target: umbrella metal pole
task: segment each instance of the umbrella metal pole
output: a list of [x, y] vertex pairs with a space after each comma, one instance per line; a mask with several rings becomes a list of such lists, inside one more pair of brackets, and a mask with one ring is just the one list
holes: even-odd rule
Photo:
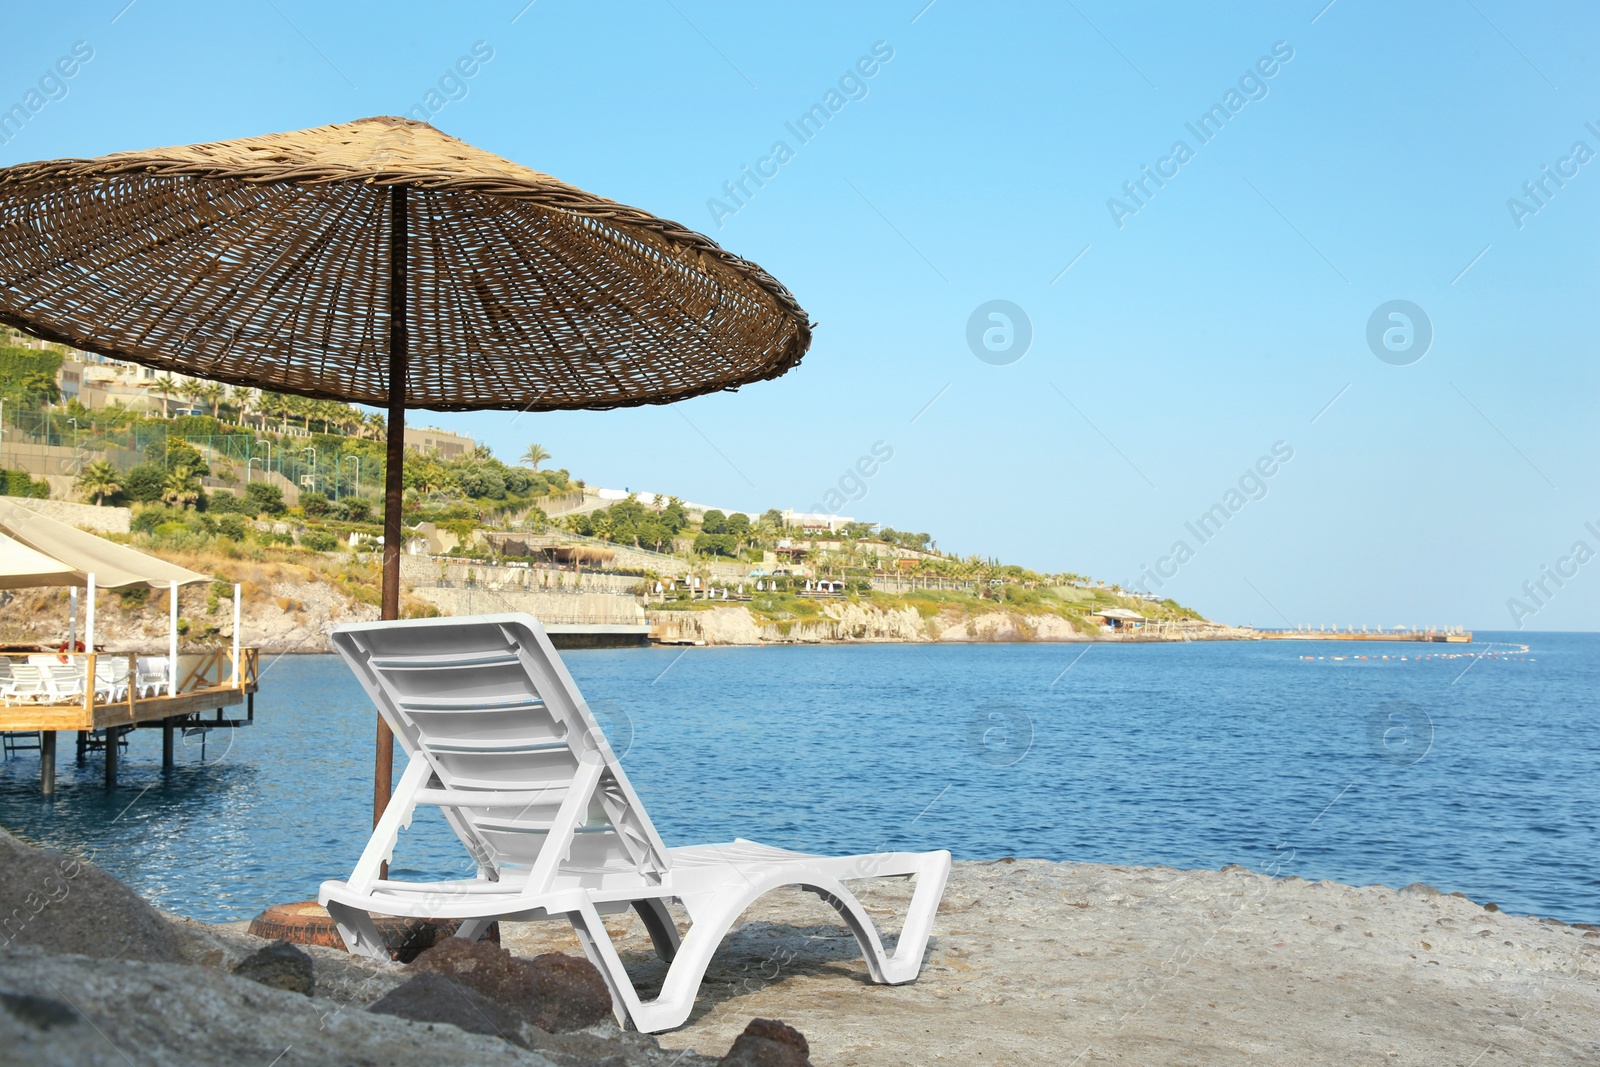
[[[407, 290], [407, 190], [402, 186], [390, 187], [389, 324], [389, 367], [384, 516], [384, 536], [381, 619], [392, 620], [399, 618], [400, 596], [400, 562], [403, 536], [402, 525], [404, 434], [408, 357]], [[376, 825], [388, 803], [392, 789], [393, 735], [387, 723], [380, 717], [377, 723], [373, 820]]]

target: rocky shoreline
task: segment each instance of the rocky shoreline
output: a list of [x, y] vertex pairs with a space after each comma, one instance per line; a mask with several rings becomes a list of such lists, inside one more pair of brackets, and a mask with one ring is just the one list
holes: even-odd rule
[[1163, 635], [1086, 633], [1064, 617], [1049, 613], [1027, 613], [999, 608], [972, 615], [952, 608], [927, 617], [910, 607], [892, 609], [843, 601], [823, 605], [821, 619], [765, 622], [740, 605], [692, 611], [647, 611], [652, 630], [669, 643], [720, 645], [859, 643], [1007, 643], [1120, 642], [1250, 639], [1251, 633], [1214, 625], [1197, 625]]
[[[1163, 638], [1084, 632], [1059, 615], [997, 609], [972, 615], [954, 609], [926, 618], [912, 608], [890, 609], [842, 601], [824, 605], [822, 618], [776, 622], [761, 621], [742, 605], [690, 611], [647, 611], [644, 615], [657, 639], [670, 644], [725, 646], [851, 643], [996, 643], [1250, 639], [1250, 633], [1219, 626], [1196, 626]], [[328, 635], [339, 624], [376, 620], [378, 607], [355, 599], [328, 581], [298, 575], [283, 566], [258, 575], [246, 588], [241, 641], [267, 654], [329, 652]], [[97, 619], [97, 643], [102, 651], [146, 653], [165, 648], [168, 623], [165, 593], [128, 606], [106, 594]], [[68, 612], [64, 591], [0, 592], [0, 641], [53, 643], [63, 640]], [[187, 628], [179, 641], [184, 652], [226, 645], [232, 638], [230, 587], [187, 586], [180, 594], [180, 611]], [[502, 603], [486, 594], [480, 610], [519, 610], [515, 603]]]
[[[608, 1019], [557, 1033], [502, 1018], [498, 1033], [467, 1032], [441, 1015], [446, 986], [425, 997], [416, 965], [373, 965], [331, 949], [277, 950], [234, 925], [214, 926], [163, 916], [91, 865], [0, 837], [0, 909], [9, 924], [0, 940], [0, 1045], [29, 1063], [513, 1064], [684, 1067], [750, 1065], [1092, 1064], [1371, 1063], [1468, 1065], [1600, 1062], [1600, 928], [1518, 916], [1419, 884], [1398, 890], [1271, 877], [1231, 866], [1219, 872], [1012, 860], [955, 864], [920, 980], [897, 988], [871, 984], [851, 935], [831, 909], [798, 890], [769, 894], [750, 909], [719, 950], [686, 1027], [655, 1037], [619, 1031]], [[517, 967], [550, 952], [576, 953], [576, 941], [562, 923], [504, 924], [500, 934]], [[644, 991], [662, 975], [642, 929], [631, 914], [607, 920], [621, 954]], [[910, 893], [904, 882], [866, 882], [860, 898], [891, 930]], [[434, 967], [474, 989], [499, 989], [469, 977], [459, 961]], [[397, 1004], [431, 1021], [384, 1014]]]

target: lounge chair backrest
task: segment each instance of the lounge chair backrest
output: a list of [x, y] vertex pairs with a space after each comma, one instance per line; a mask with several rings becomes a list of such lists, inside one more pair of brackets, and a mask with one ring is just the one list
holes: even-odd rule
[[46, 691], [46, 687], [42, 667], [30, 664], [17, 664], [12, 667], [14, 691], [19, 696], [25, 695], [29, 696], [42, 694]]
[[40, 667], [40, 669], [55, 696], [80, 696], [84, 691], [86, 668], [73, 664], [64, 664], [56, 663]]
[[[526, 613], [340, 626], [330, 640], [360, 681], [408, 755], [422, 755], [433, 772], [421, 801], [441, 804], [448, 821], [483, 869], [534, 868], [549, 837], [564, 851], [555, 861], [559, 869], [593, 874], [628, 871], [656, 880], [668, 869], [667, 852], [585, 702], [539, 623]], [[574, 821], [563, 803], [574, 790], [585, 791], [589, 800]]]

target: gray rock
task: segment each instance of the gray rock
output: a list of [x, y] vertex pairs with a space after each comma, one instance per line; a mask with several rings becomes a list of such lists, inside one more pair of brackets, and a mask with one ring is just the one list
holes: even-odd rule
[[[303, 945], [296, 948], [308, 955], [313, 963], [315, 997], [363, 1006], [374, 1001], [407, 979], [405, 968], [392, 963], [373, 961], [339, 949], [315, 945]], [[226, 924], [208, 924], [168, 914], [168, 919], [179, 932], [183, 961], [229, 972], [244, 960], [273, 942], [247, 932], [244, 923]]]
[[612, 999], [603, 977], [588, 960], [560, 953], [546, 953], [527, 961], [532, 991], [533, 1023], [542, 1030], [559, 1033], [593, 1025], [612, 1016]]
[[599, 1023], [612, 1015], [612, 1001], [603, 977], [589, 961], [559, 953], [540, 954], [531, 959], [515, 957], [500, 946], [487, 941], [470, 942], [451, 937], [422, 952], [410, 966], [411, 971], [441, 973], [512, 1010], [523, 1020], [551, 1033], [577, 1030]]
[[0, 1004], [16, 1018], [41, 1030], [48, 1030], [53, 1027], [77, 1024], [81, 1019], [70, 1005], [60, 1000], [23, 993], [12, 993], [0, 992]]
[[664, 1049], [655, 1037], [635, 1031], [621, 1031], [610, 1022], [582, 1031], [554, 1034], [535, 1028], [523, 1031], [532, 1049], [547, 1057], [560, 1067], [715, 1067], [719, 1062], [716, 1057], [705, 1057], [688, 1050]]
[[492, 1035], [517, 1045], [526, 1046], [527, 1041], [523, 1034], [524, 1021], [508, 1006], [486, 996], [456, 978], [440, 972], [428, 972], [416, 975], [367, 1008], [368, 1013], [394, 1016], [419, 1022], [452, 1025], [468, 1033]]
[[735, 1040], [727, 1055], [719, 1063], [719, 1067], [811, 1067], [808, 1042], [799, 1031], [778, 1020], [755, 1018]]
[[[553, 1060], [506, 1043], [499, 1037], [465, 1033], [455, 1027], [417, 1023], [267, 987], [232, 975], [187, 965], [98, 960], [68, 955], [51, 955], [33, 947], [0, 947], [0, 989], [5, 995], [0, 1022], [0, 1062], [24, 1064], [71, 1064], [75, 1067], [127, 1067], [128, 1062], [169, 1067], [209, 1067], [221, 1063], [306, 1067], [310, 1065], [386, 1065], [390, 1067], [436, 1067], [440, 1064], [554, 1067]], [[59, 1008], [43, 1002], [65, 1004], [83, 1023], [42, 1026], [40, 1021], [66, 1018]]]
[[35, 945], [49, 951], [110, 959], [129, 959], [150, 962], [177, 962], [181, 959], [177, 934], [161, 914], [118, 880], [81, 859], [31, 846], [0, 830], [0, 943]]
[[312, 997], [314, 989], [314, 967], [312, 959], [306, 952], [288, 942], [278, 941], [264, 947], [242, 961], [233, 968], [233, 974], [271, 987]]

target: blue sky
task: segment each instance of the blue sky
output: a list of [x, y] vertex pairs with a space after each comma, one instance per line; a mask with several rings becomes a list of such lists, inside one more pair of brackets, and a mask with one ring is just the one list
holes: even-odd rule
[[[667, 408], [538, 416], [417, 414], [415, 421], [468, 431], [511, 460], [532, 440], [593, 484], [668, 492], [733, 508], [811, 507], [880, 441], [894, 452], [845, 513], [936, 535], [941, 548], [1158, 588], [1220, 620], [1255, 623], [1462, 624], [1481, 629], [1595, 629], [1600, 601], [1600, 559], [1578, 561], [1575, 543], [1600, 551], [1595, 452], [1595, 305], [1600, 159], [1578, 159], [1577, 141], [1600, 154], [1599, 8], [1467, 0], [1394, 8], [1367, 2], [1205, 5], [899, 3], [764, 5], [642, 0], [638, 3], [313, 4], [299, 0], [212, 5], [116, 0], [11, 13], [0, 99], [18, 102], [79, 41], [94, 55], [0, 151], [0, 164], [251, 135], [422, 108], [448, 68], [482, 41], [494, 54], [430, 119], [444, 131], [583, 187], [701, 229], [784, 280], [819, 325], [810, 355], [784, 379]], [[973, 312], [995, 299], [1020, 307], [1032, 330], [1029, 350], [978, 357], [967, 340]], [[1432, 344], [1379, 359], [1366, 338], [1374, 310], [1399, 299], [1422, 309]], [[839, 95], [847, 101], [806, 144], [786, 129], [877, 47], [893, 55]], [[782, 141], [793, 154], [731, 214], [722, 188]], [[1122, 190], [1147, 167], [1171, 175], [1134, 202]], [[1189, 127], [1217, 103], [1228, 116], [1204, 143]], [[1223, 514], [1197, 536], [1188, 526], [1219, 503]], [[1547, 566], [1573, 575], [1534, 590]], [[1544, 179], [1539, 202], [1522, 187]]]

